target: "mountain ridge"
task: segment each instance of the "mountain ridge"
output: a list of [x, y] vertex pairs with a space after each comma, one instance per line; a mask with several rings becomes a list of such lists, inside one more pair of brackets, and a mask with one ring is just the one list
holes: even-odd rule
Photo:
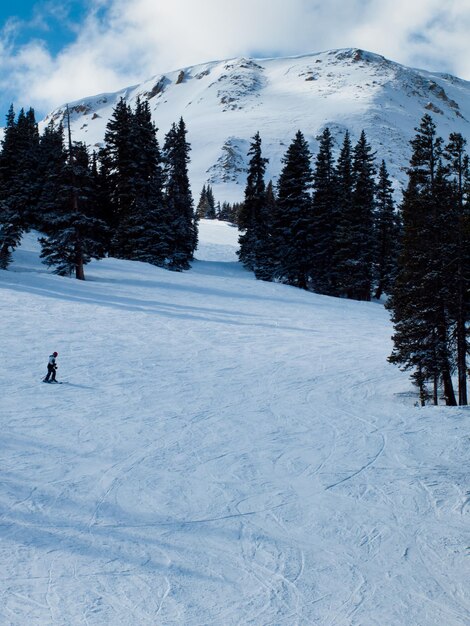
[[[255, 58], [243, 57], [194, 65], [155, 75], [144, 82], [118, 90], [84, 98], [69, 104], [73, 137], [97, 148], [102, 145], [106, 124], [121, 97], [132, 105], [138, 97], [148, 99], [161, 142], [171, 123], [183, 116], [188, 128], [188, 138], [193, 147], [190, 177], [195, 197], [203, 184], [212, 184], [217, 200], [239, 201], [243, 196], [248, 150], [252, 136], [259, 130], [263, 141], [263, 153], [269, 160], [267, 176], [275, 182], [282, 166], [281, 159], [296, 131], [300, 129], [308, 139], [313, 155], [317, 150], [319, 135], [327, 125], [331, 130], [338, 150], [345, 132], [349, 130], [354, 142], [363, 128], [379, 160], [385, 158], [397, 190], [403, 185], [410, 152], [409, 142], [423, 114], [429, 112], [435, 120], [439, 132], [446, 139], [450, 132], [459, 132], [470, 140], [470, 83], [451, 74], [410, 68], [375, 53], [356, 48], [345, 48], [288, 57]], [[64, 118], [65, 107], [61, 106], [50, 113], [41, 124]]]

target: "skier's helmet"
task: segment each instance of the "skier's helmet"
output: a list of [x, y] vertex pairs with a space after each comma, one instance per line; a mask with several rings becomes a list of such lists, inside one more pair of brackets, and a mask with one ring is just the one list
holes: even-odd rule
[[55, 352], [53, 352], [53, 356], [56, 357], [58, 356], [58, 354], [55, 350]]

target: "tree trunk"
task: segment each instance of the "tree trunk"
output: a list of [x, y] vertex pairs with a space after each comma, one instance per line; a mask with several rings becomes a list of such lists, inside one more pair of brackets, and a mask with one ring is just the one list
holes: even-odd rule
[[458, 289], [457, 334], [457, 358], [458, 380], [459, 405], [467, 405], [467, 367], [466, 362], [467, 344], [466, 325], [465, 282], [463, 276], [463, 271], [461, 255], [462, 253], [462, 219], [460, 219], [459, 226], [459, 257], [457, 273]]
[[76, 265], [75, 267], [75, 271], [76, 279], [81, 280], [85, 280], [84, 267], [83, 262], [79, 261]]
[[457, 404], [454, 391], [451, 373], [451, 368], [448, 351], [448, 334], [445, 311], [443, 305], [441, 308], [441, 318], [438, 325], [438, 338], [440, 346], [440, 354], [439, 363], [444, 389], [444, 394], [447, 406], [456, 406]]
[[454, 391], [451, 374], [448, 368], [445, 368], [442, 373], [442, 377], [444, 386], [444, 393], [446, 401], [446, 406], [456, 406], [457, 404]]

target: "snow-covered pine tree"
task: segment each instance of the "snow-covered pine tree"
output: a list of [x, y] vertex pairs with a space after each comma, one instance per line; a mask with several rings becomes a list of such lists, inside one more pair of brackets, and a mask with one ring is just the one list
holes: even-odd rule
[[376, 191], [375, 233], [377, 238], [376, 247], [375, 269], [374, 271], [376, 284], [374, 297], [379, 299], [383, 293], [390, 293], [396, 274], [400, 242], [400, 218], [395, 208], [393, 196], [393, 188], [388, 173], [385, 161], [382, 160], [380, 168]]
[[245, 189], [244, 200], [238, 221], [239, 229], [243, 231], [239, 238], [240, 248], [238, 252], [240, 260], [246, 268], [255, 271], [265, 261], [262, 257], [262, 250], [268, 235], [269, 227], [267, 221], [268, 217], [266, 211], [266, 190], [264, 178], [268, 160], [262, 157], [262, 141], [258, 131], [253, 138], [248, 153], [249, 161], [247, 179]]
[[169, 243], [168, 268], [179, 271], [189, 269], [197, 244], [197, 224], [193, 209], [193, 202], [189, 183], [188, 168], [190, 146], [186, 138], [187, 132], [184, 120], [181, 118], [178, 124], [173, 124], [166, 136], [163, 149], [165, 190], [165, 202], [167, 211], [170, 237]]
[[313, 203], [314, 233], [312, 264], [312, 281], [314, 290], [320, 293], [331, 295], [337, 295], [334, 259], [335, 248], [337, 233], [337, 198], [336, 175], [333, 154], [333, 139], [330, 131], [327, 127], [323, 132], [320, 140], [319, 151], [316, 157], [313, 176], [314, 180]]
[[309, 288], [312, 269], [313, 237], [313, 222], [312, 201], [310, 193], [313, 178], [310, 160], [311, 156], [309, 146], [302, 133], [299, 129], [282, 160], [284, 165], [279, 177], [276, 209], [272, 217], [270, 249], [273, 255], [269, 262], [270, 270], [273, 278], [294, 286], [304, 289]]

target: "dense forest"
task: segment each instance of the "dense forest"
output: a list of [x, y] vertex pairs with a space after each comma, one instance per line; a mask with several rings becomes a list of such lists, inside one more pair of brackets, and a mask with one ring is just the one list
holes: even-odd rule
[[84, 280], [84, 267], [91, 258], [99, 258], [108, 254], [119, 258], [144, 261], [175, 270], [189, 269], [197, 243], [197, 227], [188, 177], [189, 147], [186, 127], [182, 119], [170, 127], [161, 150], [147, 101], [137, 101], [134, 111], [122, 99], [117, 105], [107, 126], [103, 148], [91, 154], [82, 142], [72, 142], [68, 118], [57, 124], [51, 121], [40, 136], [32, 109], [15, 115], [12, 107], [8, 113], [0, 160], [0, 268], [7, 268], [13, 251], [20, 241], [23, 232], [33, 228], [41, 232], [42, 258], [59, 275], [73, 275]]

